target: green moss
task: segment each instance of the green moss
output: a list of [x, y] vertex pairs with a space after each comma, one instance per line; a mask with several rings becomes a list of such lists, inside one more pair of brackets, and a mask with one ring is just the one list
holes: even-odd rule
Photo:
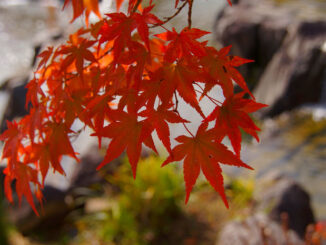
[[137, 178], [133, 181], [130, 165], [126, 162], [116, 171], [114, 175], [108, 177], [109, 182], [120, 189], [114, 196], [108, 197], [108, 206], [107, 210], [94, 214], [89, 215], [78, 222], [79, 234], [85, 234], [86, 231], [90, 232], [92, 230], [95, 237], [106, 244], [132, 244], [136, 245], [155, 244], [154, 241], [167, 235], [173, 233], [171, 228], [175, 218], [181, 215], [182, 211], [179, 205], [184, 200], [184, 191], [182, 174], [178, 173], [176, 167], [172, 165], [161, 168], [162, 160], [152, 156], [139, 162], [137, 174]]

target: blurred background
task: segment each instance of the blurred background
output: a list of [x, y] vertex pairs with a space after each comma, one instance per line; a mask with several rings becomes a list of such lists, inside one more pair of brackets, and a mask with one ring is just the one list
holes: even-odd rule
[[[181, 166], [176, 164], [160, 168], [163, 159], [144, 151], [138, 171], [136, 181], [132, 179], [130, 168], [124, 155], [99, 171], [95, 171], [96, 166], [101, 162], [105, 151], [98, 150], [95, 140], [88, 137], [89, 132], [84, 133], [74, 140], [75, 149], [80, 153], [81, 161], [78, 165], [70, 159], [63, 159], [66, 176], [49, 175], [44, 189], [45, 201], [40, 217], [36, 217], [26, 201], [9, 205], [0, 189], [0, 245], [60, 245], [90, 244], [95, 245], [109, 244], [136, 245], [154, 244], [255, 245], [326, 244], [326, 139], [326, 0], [233, 0], [233, 7], [228, 6], [225, 0], [195, 0], [193, 12], [193, 26], [212, 32], [208, 37], [210, 45], [217, 47], [232, 45], [232, 54], [256, 61], [239, 68], [258, 101], [270, 106], [253, 117], [261, 129], [259, 144], [244, 133], [245, 142], [242, 149], [242, 157], [245, 162], [254, 167], [254, 171], [231, 168], [224, 168], [226, 193], [231, 207], [226, 209], [218, 195], [206, 182], [202, 176], [198, 180], [188, 204], [184, 205], [185, 191]], [[36, 55], [47, 46], [63, 43], [72, 32], [82, 25], [82, 19], [69, 24], [72, 14], [70, 9], [62, 12], [62, 0], [0, 0], [0, 113], [1, 133], [5, 128], [5, 121], [19, 118], [25, 114], [25, 87], [37, 62]], [[174, 13], [174, 1], [156, 1], [155, 13], [160, 17], [169, 16]], [[180, 30], [187, 21], [187, 10], [183, 10], [167, 27], [175, 26]], [[111, 0], [102, 0], [101, 13], [113, 11], [115, 7]], [[2, 184], [4, 163], [0, 164], [0, 179]], [[180, 128], [172, 128], [172, 133], [179, 132]], [[193, 113], [188, 112], [187, 119]]]

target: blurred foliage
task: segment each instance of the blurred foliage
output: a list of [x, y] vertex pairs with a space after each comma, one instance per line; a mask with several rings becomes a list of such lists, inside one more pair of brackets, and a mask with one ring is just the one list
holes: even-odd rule
[[8, 244], [7, 235], [7, 229], [4, 219], [4, 214], [2, 204], [2, 200], [0, 200], [1, 204], [0, 202], [0, 244], [2, 245], [6, 245]]
[[229, 199], [230, 206], [229, 213], [229, 218], [238, 218], [242, 219], [251, 214], [254, 202], [254, 198], [255, 182], [254, 178], [235, 178], [225, 177], [226, 189], [226, 194]]
[[[0, 174], [0, 210], [0, 244], [3, 245], [7, 245], [8, 243], [7, 232], [7, 227], [6, 225], [4, 212], [3, 205], [3, 197], [4, 199], [3, 190], [3, 179], [1, 173]], [[3, 170], [1, 169], [0, 169], [1, 172]]]
[[[38, 245], [42, 244], [53, 245], [84, 245], [88, 244], [109, 245], [134, 245], [197, 244], [212, 244], [215, 240], [218, 232], [229, 219], [246, 217], [245, 211], [251, 206], [255, 184], [253, 179], [231, 178], [225, 175], [226, 194], [229, 200], [230, 207], [228, 211], [219, 196], [202, 176], [198, 180], [188, 205], [184, 205], [184, 181], [179, 164], [171, 164], [161, 168], [163, 160], [153, 155], [139, 162], [137, 174], [137, 178], [133, 181], [130, 165], [126, 160], [117, 169], [106, 176], [108, 184], [104, 186], [104, 194], [83, 197], [83, 208], [72, 212], [66, 222], [66, 228], [60, 227], [57, 231], [53, 231], [56, 237], [49, 240], [45, 236], [42, 240], [42, 233], [37, 230], [37, 237], [24, 237], [15, 229], [9, 232], [10, 245]], [[0, 245], [7, 244], [0, 241]]]
[[[180, 206], [184, 198], [184, 191], [182, 175], [176, 172], [176, 168], [173, 165], [162, 168], [160, 166], [163, 161], [156, 157], [151, 156], [141, 161], [138, 166], [137, 177], [134, 181], [129, 164], [123, 164], [113, 175], [107, 177], [110, 183], [118, 187], [119, 191], [115, 196], [108, 198], [108, 204], [105, 211], [99, 212], [93, 215], [88, 215], [77, 223], [80, 234], [85, 234], [84, 239], [89, 241], [89, 236], [94, 236], [99, 238], [106, 244], [117, 244], [126, 245], [128, 244], [139, 245], [155, 243], [155, 240], [173, 233], [172, 226], [175, 218], [181, 215], [182, 212]], [[91, 234], [90, 229], [96, 231], [96, 234]]]

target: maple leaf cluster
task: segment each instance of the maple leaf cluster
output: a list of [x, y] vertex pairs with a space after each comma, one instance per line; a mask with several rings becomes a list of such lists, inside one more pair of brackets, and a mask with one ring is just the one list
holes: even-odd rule
[[[73, 123], [78, 120], [94, 131], [93, 136], [97, 137], [101, 148], [102, 138], [111, 139], [100, 168], [126, 152], [135, 178], [138, 163], [143, 143], [157, 153], [153, 138], [155, 131], [169, 154], [162, 166], [171, 162], [183, 160], [184, 177], [186, 188], [186, 202], [201, 170], [211, 185], [220, 195], [227, 207], [227, 199], [224, 193], [221, 164], [252, 168], [240, 160], [241, 140], [241, 129], [258, 139], [257, 133], [259, 129], [248, 115], [265, 106], [255, 101], [237, 67], [252, 61], [238, 57], [229, 55], [230, 47], [226, 47], [219, 50], [209, 46], [206, 41], [199, 40], [209, 32], [191, 27], [191, 11], [188, 19], [189, 25], [179, 32], [174, 29], [168, 30], [163, 25], [172, 18], [161, 20], [151, 12], [154, 6], [151, 0], [148, 7], [141, 8], [141, 0], [129, 0], [127, 13], [119, 12], [100, 15], [97, 0], [66, 0], [65, 4], [72, 3], [74, 13], [72, 21], [84, 14], [87, 20], [91, 11], [101, 18], [99, 21], [72, 34], [66, 43], [58, 47], [49, 47], [40, 54], [38, 66], [33, 78], [27, 85], [28, 90], [26, 105], [30, 105], [30, 113], [18, 122], [7, 122], [8, 128], [0, 137], [4, 142], [2, 158], [7, 160], [4, 185], [7, 198], [12, 201], [11, 181], [16, 180], [16, 191], [20, 200], [24, 195], [37, 214], [33, 199], [33, 191], [39, 201], [42, 201], [42, 188], [49, 169], [65, 174], [60, 162], [63, 156], [70, 156], [78, 161], [77, 154], [71, 144], [71, 137], [79, 133], [72, 130]], [[178, 110], [178, 100], [181, 98], [203, 118], [196, 135], [187, 128], [188, 119], [182, 118]], [[175, 139], [179, 144], [172, 149], [169, 124], [183, 124], [189, 135], [180, 135]], [[208, 98], [215, 108], [208, 116], [204, 114], [199, 102], [204, 97]], [[219, 101], [208, 94], [216, 85], [222, 89], [225, 100]], [[183, 1], [182, 5], [176, 0], [175, 5], [177, 11], [188, 4], [190, 11], [194, 0]], [[154, 35], [150, 34], [150, 28], [163, 27], [165, 32]], [[221, 142], [226, 136], [231, 140], [233, 152]], [[242, 92], [234, 94], [234, 83], [242, 88]], [[116, 0], [118, 10], [124, 0]], [[250, 94], [250, 98], [244, 98], [245, 94]]]

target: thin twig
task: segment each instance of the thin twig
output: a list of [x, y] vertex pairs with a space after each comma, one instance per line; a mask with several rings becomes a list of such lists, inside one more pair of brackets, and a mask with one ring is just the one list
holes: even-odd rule
[[164, 19], [166, 20], [159, 24], [156, 24], [150, 27], [151, 28], [158, 27], [156, 26], [161, 26], [165, 24], [171, 20], [178, 15], [181, 11], [187, 4], [189, 2], [185, 1], [178, 9], [177, 7], [177, 11], [174, 14], [169, 17], [165, 17]]
[[[174, 92], [175, 101], [175, 105], [174, 112], [178, 114], [179, 117], [181, 117], [181, 116], [178, 110], [177, 111], [178, 105], [178, 100], [176, 92]], [[194, 136], [185, 124], [183, 121], [182, 123], [187, 132], [193, 137], [194, 137]]]

